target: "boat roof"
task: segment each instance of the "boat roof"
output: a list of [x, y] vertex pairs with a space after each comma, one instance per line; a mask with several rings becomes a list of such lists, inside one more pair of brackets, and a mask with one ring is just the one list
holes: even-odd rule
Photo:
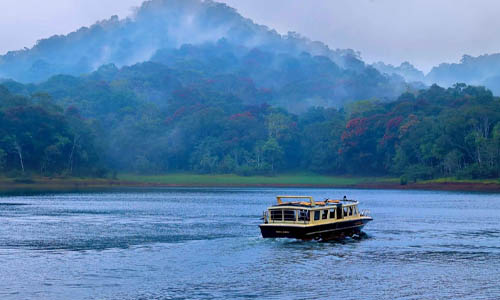
[[[307, 207], [309, 208], [314, 207], [331, 206], [335, 206], [339, 204], [348, 205], [355, 205], [359, 203], [355, 200], [345, 199], [340, 200], [338, 199], [326, 199], [322, 201], [315, 201], [312, 196], [296, 196], [282, 195], [277, 197], [277, 204], [272, 207], [283, 206], [288, 206]], [[308, 201], [288, 201], [286, 202], [282, 199], [295, 199], [310, 200]]]

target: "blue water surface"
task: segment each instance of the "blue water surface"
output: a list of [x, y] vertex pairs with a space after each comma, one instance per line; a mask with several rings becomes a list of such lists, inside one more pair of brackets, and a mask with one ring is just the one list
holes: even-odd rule
[[[0, 195], [0, 299], [378, 299], [500, 299], [500, 194], [416, 191], [322, 189], [252, 188], [157, 188], [57, 194]], [[370, 209], [375, 220], [365, 227], [365, 238], [324, 243], [289, 240], [261, 239], [258, 227], [262, 211], [276, 201], [274, 197], [279, 194], [312, 195], [317, 199], [349, 197], [361, 200], [360, 209]]]

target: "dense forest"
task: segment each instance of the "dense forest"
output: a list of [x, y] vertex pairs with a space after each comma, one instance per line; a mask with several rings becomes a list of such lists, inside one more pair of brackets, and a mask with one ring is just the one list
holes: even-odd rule
[[404, 93], [395, 102], [357, 101], [340, 108], [311, 107], [305, 113], [293, 114], [283, 109], [263, 103], [252, 105], [235, 96], [201, 88], [182, 88], [175, 90], [167, 105], [145, 102], [134, 96], [111, 91], [105, 86], [88, 92], [94, 93], [94, 103], [66, 98], [56, 101], [48, 94], [38, 92], [28, 97], [11, 94], [4, 86], [0, 91], [0, 117], [2, 136], [0, 143], [0, 165], [5, 174], [27, 172], [47, 175], [60, 174], [105, 176], [113, 172], [159, 173], [185, 171], [204, 173], [273, 174], [300, 170], [331, 174], [380, 175], [402, 176], [405, 180], [429, 179], [444, 176], [455, 176], [461, 178], [485, 178], [498, 177], [500, 169], [500, 100], [485, 88], [457, 84], [447, 90], [436, 85], [416, 93]]
[[[397, 67], [380, 63], [367, 66], [356, 51], [349, 49], [332, 49], [320, 42], [314, 42], [295, 33], [283, 35], [243, 17], [227, 5], [211, 1], [191, 0], [151, 0], [146, 2], [128, 19], [113, 17], [69, 34], [40, 40], [33, 48], [10, 52], [0, 57], [0, 114], [0, 174], [14, 177], [23, 175], [110, 176], [119, 172], [133, 172], [149, 174], [185, 171], [203, 173], [234, 173], [244, 175], [305, 171], [330, 174], [401, 176], [402, 182], [448, 176], [463, 178], [491, 178], [500, 176], [500, 100], [484, 87], [455, 84], [448, 88], [423, 85], [428, 77], [407, 62]], [[460, 65], [450, 65], [450, 73], [475, 75], [466, 68], [496, 60], [496, 56], [464, 59]], [[447, 86], [457, 81], [450, 77]]]
[[48, 94], [38, 93], [28, 97], [11, 94], [5, 87], [0, 85], [0, 170], [8, 175], [16, 177], [32, 173], [43, 175], [63, 174], [72, 175], [94, 174], [103, 176], [106, 171], [100, 164], [98, 154], [95, 146], [93, 134], [85, 120], [79, 115], [77, 110], [70, 106], [64, 109], [53, 102]]

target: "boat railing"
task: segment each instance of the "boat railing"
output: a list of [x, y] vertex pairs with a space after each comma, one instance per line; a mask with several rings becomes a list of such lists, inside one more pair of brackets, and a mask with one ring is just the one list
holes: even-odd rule
[[261, 219], [263, 220], [265, 224], [269, 223], [268, 212], [267, 210], [263, 212], [263, 215]]
[[365, 210], [361, 210], [360, 215], [363, 216], [368, 216], [368, 218], [371, 214], [371, 211], [367, 209], [363, 209]]
[[314, 200], [313, 197], [309, 196], [294, 196], [284, 195], [280, 196], [276, 196], [278, 204], [282, 205], [283, 204], [288, 204], [282, 201], [284, 200], [281, 199], [295, 199], [293, 200], [301, 199], [305, 199], [309, 200], [308, 205], [313, 206], [315, 206], [316, 205]]
[[[342, 199], [336, 199], [326, 198], [322, 201], [316, 201], [310, 196], [298, 196], [282, 195], [276, 197], [278, 205], [297, 205], [313, 207], [322, 206], [341, 204], [349, 205], [352, 204], [356, 204], [359, 202], [356, 200], [344, 198]], [[291, 200], [293, 201], [285, 202], [287, 200]], [[302, 201], [307, 200], [309, 201]]]
[[266, 224], [270, 223], [285, 224], [308, 224], [311, 222], [307, 220], [278, 220], [268, 219], [268, 221], [264, 223], [266, 223]]
[[349, 199], [340, 199], [342, 200], [337, 200], [339, 201], [349, 203], [358, 203], [358, 202], [357, 200]]

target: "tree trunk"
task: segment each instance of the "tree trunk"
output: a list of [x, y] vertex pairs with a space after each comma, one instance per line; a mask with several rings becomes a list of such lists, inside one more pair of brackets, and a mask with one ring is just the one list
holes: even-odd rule
[[476, 145], [477, 149], [476, 147], [477, 157], [477, 161], [480, 167], [482, 163], [481, 151], [479, 143], [477, 143]]
[[488, 139], [490, 126], [489, 118], [486, 116], [487, 117], [483, 118], [484, 134], [484, 138]]
[[70, 175], [72, 175], [73, 169], [73, 160], [74, 154], [76, 147], [78, 139], [77, 135], [74, 136], [73, 144], [69, 159], [69, 167]]
[[257, 168], [260, 169], [261, 163], [261, 154], [260, 149], [256, 149], [256, 160]]
[[20, 163], [22, 170], [23, 175], [25, 172], [23, 158], [22, 154], [22, 150], [19, 144], [18, 145], [17, 139], [14, 143], [14, 145], [19, 157]]

